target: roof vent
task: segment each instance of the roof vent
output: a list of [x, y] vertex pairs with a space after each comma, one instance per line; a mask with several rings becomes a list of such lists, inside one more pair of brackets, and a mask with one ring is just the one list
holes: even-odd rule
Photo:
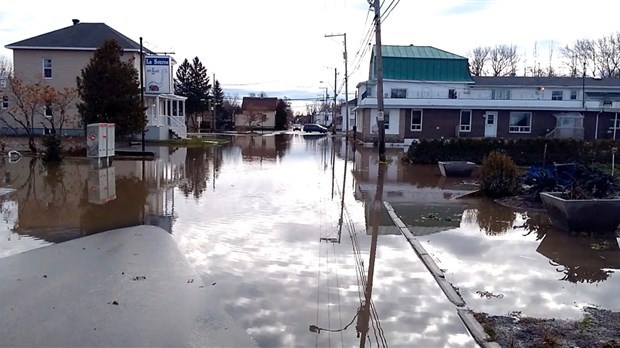
[[75, 25], [79, 24], [80, 20], [78, 19], [72, 19], [73, 26], [74, 25]]

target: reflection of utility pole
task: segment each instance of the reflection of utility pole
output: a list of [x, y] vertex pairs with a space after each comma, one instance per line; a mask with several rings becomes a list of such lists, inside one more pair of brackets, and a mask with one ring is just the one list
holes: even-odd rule
[[341, 240], [341, 235], [343, 222], [344, 202], [346, 183], [347, 172], [348, 154], [348, 141], [345, 141], [345, 146], [344, 167], [343, 182], [343, 186], [341, 194], [341, 207], [339, 221], [338, 240], [338, 244], [340, 244]]
[[360, 311], [356, 328], [360, 335], [360, 348], [364, 348], [369, 327], [370, 315], [370, 306], [372, 293], [374, 272], [378, 234], [378, 228], [380, 212], [382, 205], [382, 201], [384, 181], [385, 163], [379, 161], [377, 185], [373, 206], [372, 225], [372, 234], [369, 265], [366, 286], [364, 293], [365, 294], [365, 298], [363, 306]]
[[337, 86], [336, 88], [337, 80], [337, 68], [334, 68], [334, 97], [333, 95], [334, 102], [332, 110], [332, 134], [336, 134], [336, 113], [337, 93]]
[[383, 74], [382, 57], [381, 30], [380, 1], [378, 0], [374, 0], [374, 4], [375, 16], [374, 20], [375, 24], [376, 44], [375, 53], [377, 88], [377, 123], [379, 138], [379, 159], [382, 163], [386, 160], [385, 153], [385, 139], [384, 116]]
[[332, 175], [331, 197], [333, 201], [334, 196], [335, 176], [335, 158], [336, 150], [334, 138], [332, 138], [332, 155], [331, 159]]

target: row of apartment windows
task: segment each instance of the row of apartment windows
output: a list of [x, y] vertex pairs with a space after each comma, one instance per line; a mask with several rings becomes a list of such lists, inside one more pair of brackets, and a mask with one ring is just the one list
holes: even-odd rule
[[[531, 126], [532, 112], [510, 112], [509, 123], [509, 133], [531, 133]], [[470, 132], [472, 124], [472, 110], [460, 110], [460, 123], [459, 128], [461, 132]], [[422, 131], [423, 115], [423, 110], [414, 110], [410, 110], [411, 121], [410, 130], [413, 131]], [[386, 117], [384, 122], [389, 125], [389, 117]], [[490, 121], [495, 123], [495, 120]]]
[[[495, 89], [491, 91], [491, 99], [496, 100], [511, 100], [511, 91], [508, 89]], [[403, 99], [407, 98], [407, 89], [403, 88], [392, 88], [389, 94], [390, 98]], [[559, 90], [552, 91], [551, 100], [564, 100], [564, 91]], [[455, 89], [450, 89], [448, 92], [448, 98], [453, 99], [457, 99], [457, 93]], [[578, 90], [570, 90], [569, 100], [577, 100]], [[366, 95], [370, 97], [370, 94]]]
[[[43, 115], [48, 118], [53, 116], [53, 110], [51, 104], [47, 104], [44, 108]], [[9, 108], [9, 97], [5, 95], [6, 96], [2, 96], [0, 107], [1, 109], [5, 110]]]

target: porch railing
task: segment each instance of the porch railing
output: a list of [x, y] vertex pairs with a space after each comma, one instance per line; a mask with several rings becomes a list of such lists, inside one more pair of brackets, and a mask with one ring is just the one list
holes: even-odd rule
[[187, 128], [185, 122], [185, 116], [169, 116], [165, 115], [164, 117], [167, 125], [170, 130], [177, 136], [182, 139], [187, 138]]

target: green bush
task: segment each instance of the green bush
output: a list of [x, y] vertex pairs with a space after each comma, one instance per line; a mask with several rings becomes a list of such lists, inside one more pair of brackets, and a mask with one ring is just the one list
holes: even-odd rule
[[600, 140], [593, 142], [585, 142], [580, 140], [535, 138], [513, 139], [481, 138], [461, 138], [457, 139], [441, 139], [423, 140], [417, 144], [410, 146], [407, 155], [409, 162], [423, 164], [434, 164], [440, 161], [471, 161], [479, 164], [491, 151], [502, 151], [512, 158], [519, 165], [539, 165], [544, 163], [549, 164], [554, 162], [563, 163], [581, 161], [589, 163], [611, 163], [611, 149], [618, 146], [618, 142], [611, 140]]
[[518, 167], [510, 157], [498, 151], [492, 151], [482, 162], [480, 177], [480, 181], [481, 189], [488, 195], [494, 197], [500, 197], [512, 195], [517, 192], [518, 186], [517, 182], [518, 174]]

